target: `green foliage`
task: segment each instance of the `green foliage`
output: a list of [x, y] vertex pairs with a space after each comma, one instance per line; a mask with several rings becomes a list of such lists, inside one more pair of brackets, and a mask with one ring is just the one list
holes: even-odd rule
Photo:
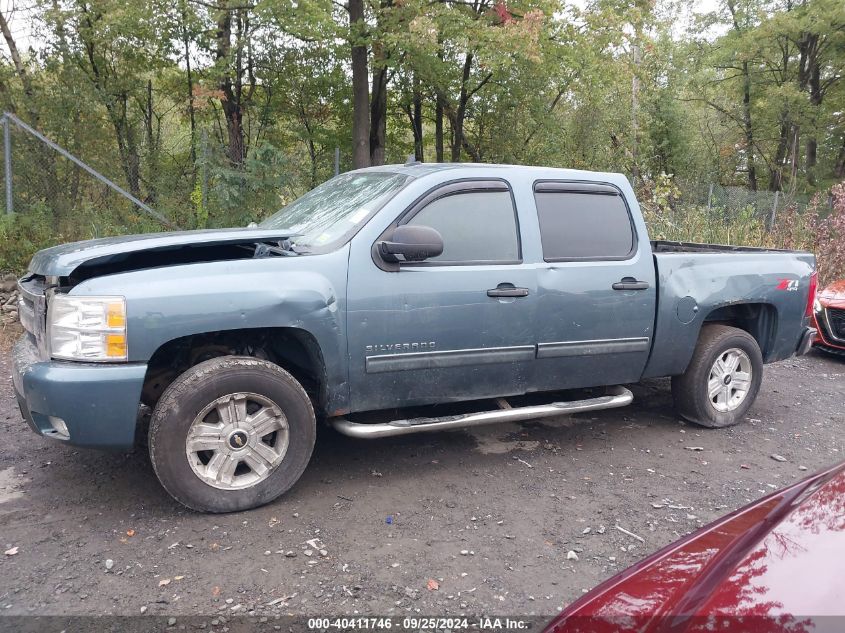
[[23, 274], [31, 257], [37, 251], [58, 244], [116, 235], [160, 231], [162, 226], [149, 218], [131, 211], [121, 213], [105, 211], [87, 204], [83, 204], [75, 208], [72, 217], [57, 221], [52, 205], [41, 202], [29, 206], [26, 212], [0, 215], [0, 271]]
[[244, 226], [254, 221], [258, 221], [278, 210], [286, 203], [285, 188], [289, 184], [287, 175], [287, 162], [282, 151], [269, 143], [263, 142], [257, 145], [240, 168], [233, 168], [224, 157], [219, 154], [211, 158], [207, 172], [209, 196], [214, 206], [204, 211], [209, 222], [216, 226]]
[[205, 205], [203, 186], [202, 182], [198, 179], [196, 184], [191, 193], [191, 201], [194, 206], [195, 214], [195, 228], [200, 229], [206, 227], [208, 222], [208, 210]]
[[644, 185], [638, 193], [651, 239], [690, 242], [698, 242], [800, 250], [811, 252], [816, 255], [822, 285], [845, 277], [845, 183], [834, 186], [828, 191], [817, 194], [806, 208], [800, 209], [795, 205], [790, 205], [778, 212], [776, 223], [770, 229], [768, 215], [760, 213], [750, 205], [734, 214], [725, 213], [724, 209], [678, 203], [676, 196], [678, 191], [671, 178], [662, 175], [657, 181]]
[[[25, 53], [20, 68], [6, 58], [0, 62], [0, 102], [183, 228], [241, 225], [261, 218], [333, 175], [334, 149], [339, 148], [341, 171], [351, 168], [353, 113], [349, 55], [353, 44], [367, 47], [370, 79], [383, 71], [387, 81], [386, 161], [399, 163], [414, 151], [414, 107], [418, 108], [425, 159], [434, 160], [437, 128], [441, 127], [446, 159], [533, 164], [624, 172], [647, 194], [644, 206], [656, 231], [689, 239], [766, 241], [754, 213], [706, 214], [683, 194], [711, 183], [779, 190], [791, 198], [825, 190], [845, 177], [845, 6], [840, 0], [809, 0], [787, 3], [751, 0], [722, 3], [705, 16], [693, 1], [597, 0], [575, 4], [561, 0], [442, 0], [382, 0], [365, 2], [365, 21], [350, 29], [347, 6], [331, 0], [263, 0], [259, 2], [163, 0], [34, 1], [31, 28], [41, 45]], [[28, 221], [33, 235], [4, 242], [3, 266], [17, 266], [42, 244], [94, 235], [161, 228], [140, 212], [52, 154], [14, 137], [16, 218], [3, 220], [5, 235], [14, 235]], [[682, 28], [682, 20], [692, 15], [692, 27]]]
[[50, 209], [43, 205], [28, 210], [27, 214], [0, 215], [0, 271], [9, 271], [19, 274], [24, 272], [32, 254], [41, 249], [53, 245], [56, 237], [53, 230]]

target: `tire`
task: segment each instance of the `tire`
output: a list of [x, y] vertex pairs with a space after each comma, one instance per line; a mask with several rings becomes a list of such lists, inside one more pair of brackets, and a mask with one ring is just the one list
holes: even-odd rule
[[311, 457], [316, 435], [316, 421], [310, 399], [300, 384], [287, 372], [271, 362], [250, 357], [222, 356], [201, 363], [185, 371], [165, 390], [152, 415], [149, 431], [149, 451], [154, 471], [166, 491], [179, 502], [193, 510], [216, 513], [239, 511], [257, 507], [273, 501], [292, 487], [303, 473]]
[[[763, 364], [761, 351], [755, 339], [745, 331], [737, 328], [718, 324], [706, 324], [702, 328], [692, 359], [684, 374], [672, 378], [672, 392], [676, 411], [687, 420], [707, 428], [723, 428], [739, 423], [756, 399], [762, 380]], [[726, 371], [733, 363], [736, 358], [738, 364], [733, 372]], [[719, 390], [715, 396], [711, 396], [710, 388]], [[746, 376], [747, 372], [751, 374], [749, 380]], [[722, 360], [718, 367], [717, 360]]]

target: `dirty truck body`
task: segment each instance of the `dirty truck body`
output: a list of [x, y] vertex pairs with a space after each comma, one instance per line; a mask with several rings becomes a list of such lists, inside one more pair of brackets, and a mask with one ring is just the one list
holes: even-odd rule
[[[649, 377], [672, 376], [675, 401], [681, 415], [709, 427], [739, 422], [758, 391], [763, 364], [805, 352], [813, 340], [808, 311], [815, 281], [813, 255], [805, 253], [651, 241], [630, 183], [620, 174], [516, 166], [415, 164], [354, 171], [327, 182], [255, 228], [181, 232], [110, 238], [59, 246], [36, 253], [20, 284], [23, 336], [15, 348], [14, 386], [23, 415], [35, 432], [80, 446], [127, 448], [135, 441], [139, 404], [153, 408], [148, 442], [155, 470], [168, 492], [198, 510], [229, 511], [266, 503], [291, 487], [307, 464], [314, 441], [315, 419], [324, 419], [349, 436], [376, 437], [624, 405], [632, 398], [622, 386]], [[560, 391], [592, 388], [574, 397]]]

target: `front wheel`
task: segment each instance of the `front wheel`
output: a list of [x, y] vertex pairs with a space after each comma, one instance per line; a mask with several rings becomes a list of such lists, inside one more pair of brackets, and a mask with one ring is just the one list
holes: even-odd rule
[[170, 385], [159, 400], [151, 418], [149, 434], [149, 451], [155, 472], [165, 489], [178, 501], [191, 509], [207, 512], [229, 512], [252, 508], [271, 502], [294, 485], [308, 464], [315, 442], [316, 422], [310, 400], [302, 387], [288, 372], [268, 361], [248, 357], [224, 356], [205, 361], [187, 370]]
[[672, 392], [676, 410], [683, 418], [705, 427], [718, 428], [734, 425], [741, 421], [755, 400], [761, 385], [763, 369], [762, 355], [756, 340], [744, 330], [719, 324], [708, 324], [703, 327], [691, 361], [685, 373], [672, 378]]

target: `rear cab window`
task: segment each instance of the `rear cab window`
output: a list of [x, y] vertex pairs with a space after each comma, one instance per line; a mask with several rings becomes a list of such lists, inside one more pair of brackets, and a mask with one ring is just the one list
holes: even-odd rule
[[538, 181], [534, 187], [534, 194], [540, 228], [544, 261], [551, 262], [589, 260], [623, 260], [632, 257], [636, 249], [636, 235], [629, 209], [619, 190], [612, 186], [599, 183], [582, 183], [551, 181]]

